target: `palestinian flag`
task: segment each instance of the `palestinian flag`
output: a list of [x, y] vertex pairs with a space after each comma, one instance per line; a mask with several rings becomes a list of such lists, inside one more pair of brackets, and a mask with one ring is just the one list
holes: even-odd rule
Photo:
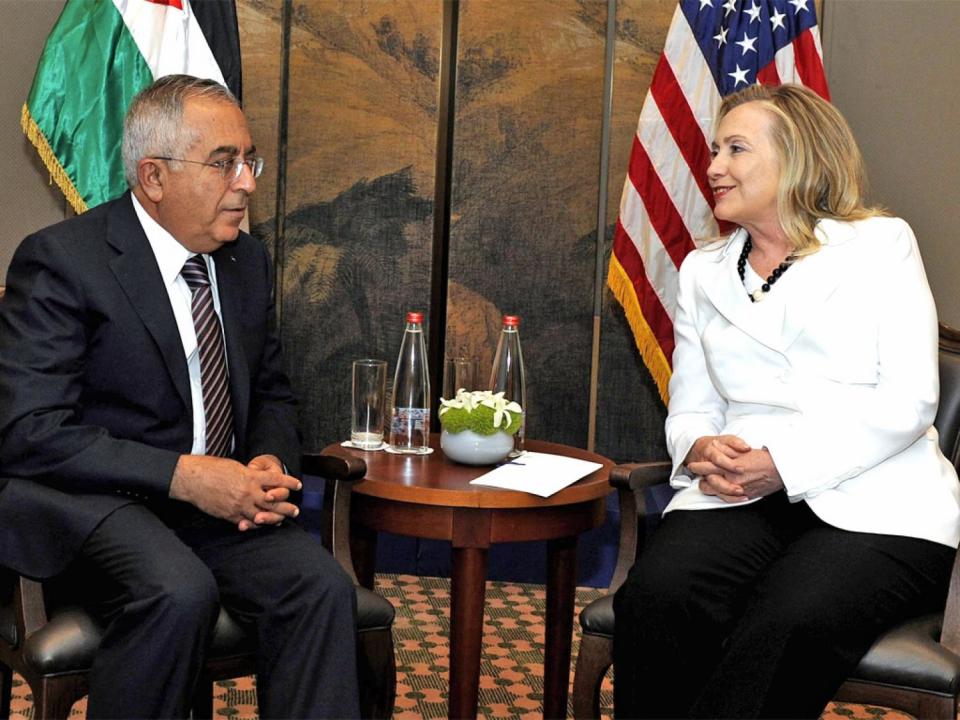
[[121, 153], [123, 118], [133, 97], [159, 76], [180, 73], [215, 79], [227, 85], [240, 99], [240, 53], [235, 1], [229, 0], [166, 0], [69, 0], [46, 42], [21, 119], [22, 130], [36, 148], [53, 178], [77, 214], [119, 195], [126, 190]]

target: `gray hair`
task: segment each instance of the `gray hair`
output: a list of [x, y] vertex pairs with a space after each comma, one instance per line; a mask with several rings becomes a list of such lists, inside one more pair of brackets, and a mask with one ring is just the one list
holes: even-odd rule
[[198, 140], [195, 131], [183, 126], [183, 115], [186, 101], [190, 99], [214, 99], [241, 107], [231, 91], [213, 79], [203, 79], [187, 75], [167, 75], [156, 80], [135, 97], [125, 117], [122, 145], [122, 154], [126, 180], [129, 187], [134, 189], [138, 184], [137, 169], [140, 159], [157, 156], [178, 157]]

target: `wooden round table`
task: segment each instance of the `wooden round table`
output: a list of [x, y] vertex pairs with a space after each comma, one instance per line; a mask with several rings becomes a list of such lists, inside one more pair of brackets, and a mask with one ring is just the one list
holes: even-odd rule
[[334, 444], [325, 449], [324, 453], [349, 453], [366, 461], [367, 475], [353, 487], [352, 526], [363, 535], [360, 579], [372, 585], [372, 558], [377, 530], [421, 538], [452, 541], [450, 669], [448, 715], [452, 718], [476, 717], [488, 550], [492, 543], [547, 540], [546, 628], [544, 674], [544, 717], [566, 718], [573, 615], [575, 600], [577, 539], [582, 532], [602, 525], [605, 515], [605, 498], [611, 491], [607, 478], [612, 462], [602, 456], [565, 445], [529, 440], [527, 450], [573, 457], [600, 463], [603, 467], [548, 498], [496, 488], [471, 485], [470, 481], [488, 472], [491, 468], [460, 465], [446, 458], [439, 447], [439, 435], [431, 436], [432, 454], [418, 456], [348, 450]]

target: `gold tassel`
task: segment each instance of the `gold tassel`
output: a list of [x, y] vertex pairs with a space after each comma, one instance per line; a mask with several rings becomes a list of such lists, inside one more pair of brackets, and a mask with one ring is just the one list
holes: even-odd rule
[[611, 254], [607, 283], [610, 289], [623, 308], [634, 336], [635, 342], [643, 360], [656, 384], [663, 403], [667, 405], [669, 401], [668, 386], [671, 374], [671, 369], [668, 361], [642, 313], [632, 281], [615, 256]]
[[31, 115], [28, 107], [25, 103], [22, 108], [21, 121], [21, 128], [28, 139], [35, 147], [42, 161], [50, 173], [50, 178], [60, 188], [68, 202], [78, 215], [89, 209], [51, 148], [44, 134]]

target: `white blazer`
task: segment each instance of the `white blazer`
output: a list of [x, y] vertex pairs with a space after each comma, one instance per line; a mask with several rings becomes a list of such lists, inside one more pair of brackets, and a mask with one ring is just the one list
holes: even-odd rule
[[933, 424], [939, 397], [937, 315], [911, 227], [901, 219], [878, 217], [856, 222], [821, 221], [815, 230], [823, 248], [792, 265], [760, 303], [751, 303], [735, 267], [747, 233], [740, 228], [729, 239], [689, 253], [680, 270], [669, 410], [666, 426], [667, 446], [673, 460], [672, 485], [679, 490], [666, 510], [735, 507], [703, 493], [682, 464], [694, 441], [704, 435], [731, 434], [770, 451], [791, 502], [805, 501], [824, 522], [842, 529], [922, 538], [955, 547], [960, 543], [960, 488], [954, 468], [941, 453]]

